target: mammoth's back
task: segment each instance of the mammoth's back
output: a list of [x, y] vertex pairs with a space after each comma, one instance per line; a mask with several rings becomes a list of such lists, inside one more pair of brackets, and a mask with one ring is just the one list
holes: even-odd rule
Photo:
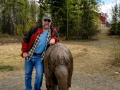
[[56, 44], [50, 46], [47, 50], [45, 55], [45, 59], [52, 68], [55, 68], [55, 66], [60, 65], [64, 65], [68, 67], [68, 69], [71, 65], [72, 63], [73, 65], [73, 58], [71, 52], [69, 50], [64, 44], [60, 43], [56, 43]]

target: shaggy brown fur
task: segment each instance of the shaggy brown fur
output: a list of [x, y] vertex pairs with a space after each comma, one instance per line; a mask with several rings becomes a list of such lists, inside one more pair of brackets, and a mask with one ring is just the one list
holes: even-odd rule
[[[71, 52], [61, 43], [57, 43], [53, 45], [52, 45], [47, 49], [44, 60], [45, 77], [46, 79], [46, 85], [48, 89], [49, 90], [57, 90], [57, 88], [60, 90], [68, 90], [68, 89], [71, 85], [71, 81], [73, 69], [73, 58]], [[58, 87], [57, 86], [58, 84]]]

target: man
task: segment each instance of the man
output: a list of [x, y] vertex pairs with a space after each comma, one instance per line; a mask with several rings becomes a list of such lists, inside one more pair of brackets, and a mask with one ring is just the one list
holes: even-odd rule
[[52, 18], [50, 14], [49, 13], [45, 13], [43, 16], [42, 21], [42, 23], [32, 27], [30, 29], [25, 35], [22, 42], [22, 49], [21, 47], [22, 52], [21, 56], [24, 58], [25, 58], [24, 66], [25, 72], [25, 83], [26, 89], [24, 90], [31, 90], [32, 88], [31, 83], [33, 67], [35, 67], [36, 71], [35, 81], [34, 86], [34, 90], [42, 90], [40, 89], [42, 84], [43, 70], [43, 60], [45, 53], [46, 50], [48, 46], [54, 44], [59, 41], [57, 36], [57, 32], [55, 27], [53, 27], [52, 23], [51, 25], [52, 19]]

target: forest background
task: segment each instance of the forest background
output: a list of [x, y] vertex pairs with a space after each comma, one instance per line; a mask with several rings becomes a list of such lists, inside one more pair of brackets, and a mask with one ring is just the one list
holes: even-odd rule
[[[41, 17], [42, 19], [43, 14], [47, 12], [52, 14], [53, 22], [55, 26], [56, 26], [59, 33], [59, 36], [63, 39], [72, 39], [76, 40], [83, 39], [90, 39], [96, 35], [99, 31], [98, 27], [101, 23], [99, 19], [100, 15], [100, 8], [103, 2], [100, 0], [59, 0], [61, 1], [55, 0], [38, 0], [40, 1], [32, 0], [0, 0], [0, 22], [1, 20], [0, 27], [0, 35], [6, 35], [19, 36], [23, 35], [28, 31], [31, 26], [36, 25], [36, 24], [41, 22]], [[109, 22], [112, 26], [110, 32], [110, 34], [120, 34], [120, 29], [119, 31], [120, 25], [120, 5], [116, 3], [117, 4], [113, 7], [111, 7], [112, 9], [112, 18], [111, 22]]]

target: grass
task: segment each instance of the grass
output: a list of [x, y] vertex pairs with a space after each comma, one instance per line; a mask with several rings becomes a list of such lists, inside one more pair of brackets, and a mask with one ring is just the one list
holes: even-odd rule
[[0, 33], [0, 37], [3, 37], [1, 38], [6, 37], [10, 37], [10, 35], [6, 34], [4, 34]]
[[21, 53], [20, 49], [21, 51], [21, 47], [20, 43], [10, 43], [8, 44], [0, 45], [0, 68], [1, 66], [0, 70], [18, 70], [23, 69], [23, 63], [24, 61], [22, 57], [21, 59], [20, 53]]
[[[104, 32], [106, 32], [105, 30], [103, 33], [99, 34], [98, 39], [99, 40], [87, 41], [83, 41], [85, 40], [78, 42], [80, 41], [66, 41], [62, 42], [69, 48], [72, 53], [74, 60], [74, 72], [79, 73], [81, 69], [81, 72], [91, 73], [98, 72], [105, 72], [109, 71], [107, 67], [106, 62], [108, 65], [108, 62], [112, 61], [109, 65], [111, 64], [114, 68], [114, 66], [119, 66], [120, 61], [120, 57], [115, 58], [117, 57], [114, 54], [115, 51], [119, 52], [118, 48], [114, 48], [114, 46], [119, 47], [119, 44], [117, 39], [113, 38], [109, 38], [109, 36], [105, 36]], [[23, 70], [24, 63], [24, 59], [20, 56], [21, 52], [21, 43], [6, 43], [2, 44], [0, 41], [0, 71], [21, 70]], [[109, 69], [111, 69], [110, 67]]]
[[118, 53], [116, 53], [115, 58], [115, 59], [111, 61], [111, 65], [119, 68], [120, 66], [120, 52]]
[[13, 66], [7, 65], [0, 65], [0, 71], [13, 71]]
[[114, 58], [111, 62], [111, 64], [112, 66], [120, 68], [120, 46], [117, 46], [120, 44], [120, 40], [119, 40], [120, 38], [118, 37], [116, 37], [119, 41], [117, 41], [117, 43], [118, 45], [115, 44], [113, 49], [114, 53], [113, 56], [114, 54]]

